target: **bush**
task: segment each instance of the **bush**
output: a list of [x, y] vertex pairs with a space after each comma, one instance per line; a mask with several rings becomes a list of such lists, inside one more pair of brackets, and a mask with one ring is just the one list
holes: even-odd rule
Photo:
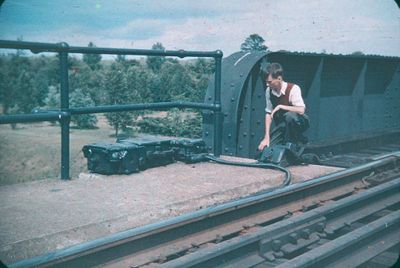
[[[80, 89], [76, 89], [70, 96], [70, 106], [73, 107], [84, 107], [95, 106], [94, 101], [90, 98], [89, 94], [87, 94]], [[80, 115], [73, 115], [70, 120], [76, 124], [78, 128], [95, 128], [97, 123], [97, 117], [93, 114], [84, 114]]]
[[179, 137], [193, 138], [197, 138], [201, 137], [202, 133], [201, 123], [201, 117], [199, 113], [192, 113], [188, 115], [184, 115], [177, 110], [173, 110], [168, 113], [167, 117], [163, 118], [159, 118], [145, 117], [141, 121], [137, 122], [137, 126], [139, 126], [141, 131], [145, 133]]

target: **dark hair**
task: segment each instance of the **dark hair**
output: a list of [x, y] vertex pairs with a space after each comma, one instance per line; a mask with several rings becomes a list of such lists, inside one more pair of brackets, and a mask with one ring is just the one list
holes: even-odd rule
[[268, 76], [270, 73], [273, 78], [279, 78], [277, 77], [282, 76], [283, 79], [283, 70], [282, 66], [278, 63], [270, 63], [266, 68], [264, 72], [265, 77], [269, 77]]

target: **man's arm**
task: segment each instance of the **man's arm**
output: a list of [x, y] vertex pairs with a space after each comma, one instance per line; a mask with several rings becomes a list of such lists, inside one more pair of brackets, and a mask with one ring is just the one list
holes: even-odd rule
[[274, 113], [282, 109], [290, 112], [294, 112], [299, 114], [302, 115], [305, 113], [305, 107], [303, 106], [293, 106], [281, 105], [277, 105], [277, 107], [275, 107], [271, 114], [272, 119], [274, 114]]
[[271, 121], [272, 123], [272, 118], [270, 113], [266, 113], [265, 120], [265, 134], [264, 138], [260, 143], [258, 149], [258, 150], [262, 151], [263, 150], [265, 146], [269, 146], [270, 140], [270, 134], [269, 136]]

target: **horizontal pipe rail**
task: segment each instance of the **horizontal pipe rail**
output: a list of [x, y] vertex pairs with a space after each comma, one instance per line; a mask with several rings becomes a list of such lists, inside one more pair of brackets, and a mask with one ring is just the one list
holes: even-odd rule
[[71, 114], [87, 114], [92, 113], [115, 112], [130, 111], [145, 110], [176, 108], [191, 108], [213, 110], [215, 111], [220, 110], [220, 106], [212, 105], [214, 104], [209, 104], [189, 102], [160, 102], [158, 103], [144, 103], [136, 104], [114, 105], [109, 105], [92, 107], [88, 107], [70, 108]]
[[70, 113], [69, 112], [59, 111], [48, 111], [50, 112], [35, 114], [26, 114], [6, 115], [0, 116], [0, 124], [26, 123], [36, 122], [51, 121], [60, 121], [64, 119], [68, 119], [70, 117]]
[[70, 115], [91, 114], [96, 113], [119, 112], [130, 111], [147, 110], [151, 110], [175, 108], [181, 108], [179, 109], [187, 108], [202, 109], [209, 110], [218, 111], [222, 108], [218, 105], [208, 104], [203, 103], [185, 102], [160, 102], [158, 103], [143, 103], [135, 104], [113, 105], [109, 105], [89, 107], [85, 107], [69, 108], [68, 111], [52, 110], [43, 110], [37, 113], [31, 114], [21, 114], [0, 116], [0, 124], [21, 123], [37, 122], [46, 121], [53, 121], [66, 119], [70, 117]]
[[298, 202], [306, 196], [317, 196], [321, 193], [337, 187], [342, 186], [361, 179], [368, 174], [372, 170], [392, 165], [398, 158], [392, 156], [360, 166], [330, 174], [299, 184], [291, 185], [273, 192], [247, 197], [231, 202], [204, 209], [152, 224], [117, 233], [109, 236], [40, 256], [17, 263], [10, 267], [28, 267], [54, 265], [64, 261], [67, 263], [89, 263], [93, 262], [100, 263], [100, 260], [107, 260], [128, 251], [132, 254], [165, 243], [171, 243], [175, 239], [180, 239], [184, 236], [192, 233], [204, 231], [203, 229], [219, 226], [231, 221], [240, 219], [259, 212], [279, 207], [290, 202]]
[[30, 50], [34, 53], [47, 52], [64, 52], [71, 53], [94, 54], [128, 55], [149, 56], [175, 56], [180, 58], [189, 57], [205, 57], [222, 58], [223, 53], [219, 50], [213, 51], [196, 51], [174, 50], [162, 50], [140, 49], [131, 49], [111, 48], [89, 47], [70, 46], [66, 43], [62, 42], [57, 44], [48, 43], [30, 42], [12, 41], [4, 40], [0, 40], [0, 48], [15, 49], [25, 49]]

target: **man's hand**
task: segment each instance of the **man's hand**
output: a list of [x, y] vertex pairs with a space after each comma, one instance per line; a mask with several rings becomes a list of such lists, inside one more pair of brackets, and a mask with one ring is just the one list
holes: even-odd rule
[[273, 110], [271, 113], [271, 119], [273, 119], [274, 113], [280, 110], [281, 108], [282, 110], [282, 105], [277, 105]]
[[269, 146], [270, 141], [269, 137], [265, 137], [260, 143], [258, 147], [258, 150], [261, 151], [263, 150], [265, 146]]

